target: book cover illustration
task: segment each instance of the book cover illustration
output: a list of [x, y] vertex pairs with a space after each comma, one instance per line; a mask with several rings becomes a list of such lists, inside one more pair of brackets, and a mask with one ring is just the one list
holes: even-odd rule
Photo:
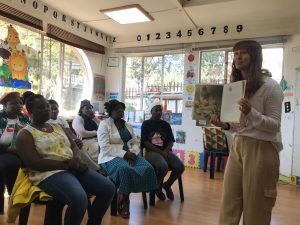
[[210, 123], [211, 117], [213, 114], [218, 115], [220, 115], [221, 111], [222, 98], [223, 86], [221, 85], [211, 85], [207, 84], [203, 85], [198, 84], [196, 87], [194, 103], [193, 108], [193, 119], [199, 121], [199, 123], [205, 125], [209, 125]]
[[196, 89], [193, 110], [193, 119], [198, 121], [198, 124], [205, 125], [210, 125], [212, 115], [219, 116], [222, 122], [228, 122], [239, 123], [241, 113], [239, 109], [238, 101], [244, 96], [246, 81], [242, 81], [234, 82], [229, 84], [221, 85], [211, 85], [207, 84], [203, 85], [196, 85]]

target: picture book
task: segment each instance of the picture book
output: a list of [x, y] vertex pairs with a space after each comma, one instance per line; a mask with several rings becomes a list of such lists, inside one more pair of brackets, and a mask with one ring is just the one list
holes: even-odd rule
[[240, 113], [238, 102], [244, 96], [246, 81], [239, 81], [228, 84], [220, 85], [200, 84], [196, 85], [195, 95], [193, 109], [193, 119], [199, 121], [199, 124], [204, 125], [210, 125], [212, 115], [216, 115], [219, 116], [222, 122], [228, 122], [239, 123], [241, 111]]

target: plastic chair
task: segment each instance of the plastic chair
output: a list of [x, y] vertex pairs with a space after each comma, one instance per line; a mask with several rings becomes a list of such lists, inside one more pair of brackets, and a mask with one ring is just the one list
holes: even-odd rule
[[210, 179], [214, 179], [215, 162], [215, 158], [218, 157], [218, 160], [217, 171], [220, 171], [221, 161], [222, 161], [222, 157], [228, 157], [229, 154], [229, 150], [226, 136], [224, 132], [223, 132], [221, 128], [213, 127], [203, 127], [203, 135], [204, 157], [204, 164], [203, 171], [206, 172], [207, 170], [207, 165], [209, 156], [210, 158]]

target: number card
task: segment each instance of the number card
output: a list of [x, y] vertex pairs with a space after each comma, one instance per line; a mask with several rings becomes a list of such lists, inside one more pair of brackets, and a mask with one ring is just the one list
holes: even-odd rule
[[172, 150], [173, 154], [175, 154], [181, 161], [182, 162], [184, 163], [185, 161], [185, 151], [183, 150], [178, 150], [174, 149]]
[[199, 152], [198, 152], [189, 151], [185, 152], [185, 160], [184, 164], [186, 167], [195, 168], [199, 168], [199, 159], [200, 155]]

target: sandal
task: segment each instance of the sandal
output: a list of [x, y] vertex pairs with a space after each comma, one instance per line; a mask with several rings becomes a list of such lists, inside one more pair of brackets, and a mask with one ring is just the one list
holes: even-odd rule
[[122, 205], [122, 209], [120, 213], [121, 217], [127, 219], [130, 217], [130, 213], [129, 208], [130, 210], [130, 206], [129, 202], [124, 201]]

